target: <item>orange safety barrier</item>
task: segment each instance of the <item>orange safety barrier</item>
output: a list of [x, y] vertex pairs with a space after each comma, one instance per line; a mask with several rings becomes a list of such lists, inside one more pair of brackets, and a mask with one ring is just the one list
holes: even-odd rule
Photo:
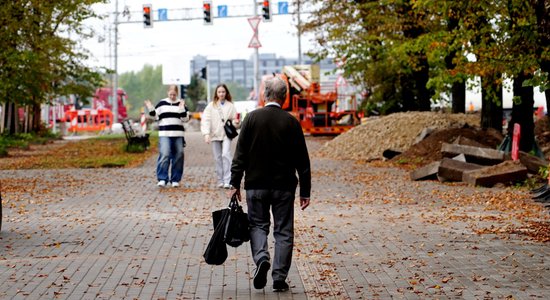
[[92, 131], [101, 131], [109, 127], [113, 124], [113, 115], [111, 111], [107, 109], [83, 109], [79, 110], [70, 110], [65, 112], [65, 121], [70, 123], [68, 130], [69, 132]]

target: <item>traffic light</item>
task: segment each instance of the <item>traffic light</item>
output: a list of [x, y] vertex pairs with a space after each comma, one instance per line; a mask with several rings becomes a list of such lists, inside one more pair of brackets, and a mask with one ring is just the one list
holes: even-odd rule
[[270, 1], [266, 0], [264, 0], [262, 3], [262, 15], [264, 22], [267, 22], [271, 21]]
[[201, 72], [200, 77], [203, 79], [207, 79], [207, 68], [205, 67], [203, 67], [200, 72]]
[[143, 19], [144, 27], [146, 28], [150, 28], [153, 26], [152, 11], [152, 5], [150, 4], [144, 4], [143, 7]]
[[211, 4], [211, 1], [204, 1], [203, 4], [203, 10], [204, 18], [203, 16], [204, 24], [206, 25], [208, 25], [212, 24]]

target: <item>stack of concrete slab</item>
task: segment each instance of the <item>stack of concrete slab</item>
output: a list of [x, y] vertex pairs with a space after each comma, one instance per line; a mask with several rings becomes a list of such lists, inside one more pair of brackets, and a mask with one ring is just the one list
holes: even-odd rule
[[474, 141], [459, 136], [452, 144], [446, 143], [442, 143], [441, 153], [444, 158], [440, 161], [432, 163], [414, 170], [410, 174], [411, 180], [437, 179], [443, 182], [448, 181], [460, 181], [470, 184], [468, 185], [491, 187], [499, 183], [507, 185], [516, 182], [524, 181], [530, 173], [536, 174], [541, 167], [546, 167], [549, 163], [543, 159], [536, 157], [524, 152], [520, 152], [520, 160], [513, 161], [508, 154], [502, 151], [488, 148]]

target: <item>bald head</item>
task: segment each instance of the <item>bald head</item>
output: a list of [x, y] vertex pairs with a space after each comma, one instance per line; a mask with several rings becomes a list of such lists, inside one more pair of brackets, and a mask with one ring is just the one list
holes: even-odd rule
[[285, 81], [278, 76], [269, 79], [265, 81], [265, 86], [264, 97], [267, 102], [279, 102], [280, 105], [285, 101], [286, 97], [287, 89]]

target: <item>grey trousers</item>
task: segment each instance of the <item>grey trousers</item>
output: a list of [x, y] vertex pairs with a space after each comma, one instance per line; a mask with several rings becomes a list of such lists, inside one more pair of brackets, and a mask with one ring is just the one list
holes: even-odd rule
[[213, 141], [211, 142], [215, 163], [215, 167], [217, 178], [218, 183], [229, 184], [231, 177], [231, 166], [232, 160], [231, 145], [231, 141], [228, 137], [224, 137], [223, 141]]
[[275, 242], [274, 254], [272, 264], [272, 276], [273, 280], [286, 280], [291, 265], [292, 257], [294, 234], [294, 205], [295, 191], [271, 190], [247, 190], [246, 193], [248, 216], [250, 224], [250, 233], [251, 237], [250, 242], [253, 259], [256, 264], [263, 259], [271, 260], [268, 248], [268, 237], [270, 229], [270, 209], [273, 216], [273, 235]]

